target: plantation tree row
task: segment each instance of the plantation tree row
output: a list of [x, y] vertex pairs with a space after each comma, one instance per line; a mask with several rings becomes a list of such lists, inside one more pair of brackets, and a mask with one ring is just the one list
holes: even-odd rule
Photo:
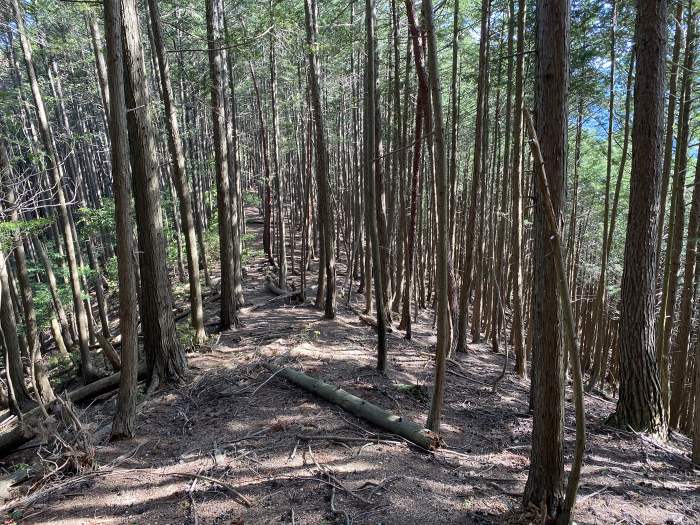
[[[149, 389], [183, 380], [187, 364], [185, 349], [207, 341], [205, 305], [216, 301], [218, 330], [235, 330], [244, 319], [246, 264], [258, 250], [244, 220], [261, 213], [264, 255], [274, 270], [273, 289], [310, 294], [326, 320], [361, 295], [365, 319], [377, 328], [377, 369], [389, 374], [392, 344], [386, 333], [391, 325], [409, 340], [418, 316], [429, 315], [436, 335], [433, 393], [426, 427], [439, 433], [448, 358], [478, 343], [513, 354], [507, 370], [530, 379], [529, 401], [534, 420], [530, 473], [523, 498], [568, 523], [575, 499], [577, 453], [565, 495], [563, 410], [569, 377], [581, 404], [584, 389], [618, 397], [610, 423], [666, 438], [671, 428], [695, 436], [694, 461], [700, 464], [700, 353], [698, 349], [700, 176], [697, 145], [697, 5], [692, 2], [594, 0], [560, 1], [494, 0], [325, 2], [292, 0], [236, 3], [104, 0], [102, 8], [86, 3], [1, 1], [0, 133], [1, 207], [0, 308], [4, 371], [1, 403], [15, 414], [47, 406], [75, 374], [86, 384], [106, 374], [122, 371], [112, 437], [129, 438], [135, 433], [137, 377], [144, 367]], [[577, 436], [583, 446], [583, 411], [577, 411]]]

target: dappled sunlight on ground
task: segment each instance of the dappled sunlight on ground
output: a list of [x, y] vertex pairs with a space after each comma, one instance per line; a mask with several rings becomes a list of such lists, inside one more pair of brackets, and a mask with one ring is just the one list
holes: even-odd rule
[[[448, 448], [426, 453], [273, 375], [262, 363], [271, 361], [296, 368], [423, 425], [430, 403], [435, 341], [431, 315], [423, 312], [414, 328], [414, 340], [408, 343], [397, 330], [388, 336], [389, 369], [385, 377], [375, 371], [376, 332], [339, 301], [337, 319], [327, 322], [313, 306], [274, 302], [241, 315], [241, 327], [218, 335], [218, 344], [191, 355], [187, 383], [159, 391], [140, 408], [137, 440], [100, 444], [98, 451], [99, 471], [55, 485], [25, 510], [25, 523], [180, 524], [197, 522], [203, 524], [280, 523], [296, 523], [345, 523], [345, 511], [354, 524], [518, 523], [529, 461], [531, 418], [528, 413], [528, 381], [508, 373], [495, 394], [491, 386], [503, 366], [504, 354], [494, 354], [487, 345], [473, 345], [467, 354], [452, 356], [458, 364], [448, 364], [447, 384], [442, 431]], [[677, 436], [662, 445], [603, 425], [614, 404], [599, 397], [586, 397], [589, 436], [577, 515], [578, 523], [690, 523], [700, 512], [698, 484], [687, 462], [688, 439]], [[253, 260], [244, 287], [248, 305], [262, 304], [272, 298], [263, 286], [265, 261]], [[113, 397], [92, 405], [82, 417], [108, 424], [114, 407]], [[566, 461], [570, 463], [573, 446], [573, 408], [567, 402]], [[204, 476], [231, 486], [252, 503], [247, 509], [226, 485], [196, 477]], [[209, 320], [217, 316], [215, 303], [206, 313]], [[353, 305], [361, 309], [362, 296], [356, 296]]]

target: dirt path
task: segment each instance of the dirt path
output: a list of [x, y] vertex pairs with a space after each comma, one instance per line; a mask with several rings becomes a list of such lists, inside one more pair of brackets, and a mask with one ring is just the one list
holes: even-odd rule
[[[527, 412], [528, 382], [508, 375], [495, 395], [489, 385], [499, 373], [503, 358], [482, 345], [457, 358], [463, 368], [451, 364], [448, 379], [443, 431], [448, 448], [433, 454], [420, 452], [389, 435], [377, 443], [377, 429], [273, 376], [260, 363], [274, 357], [423, 424], [427, 415], [432, 377], [432, 317], [419, 318], [411, 344], [395, 333], [389, 337], [389, 376], [379, 376], [374, 369], [376, 336], [372, 328], [362, 324], [341, 298], [335, 321], [321, 320], [321, 312], [309, 305], [287, 305], [278, 301], [242, 314], [240, 330], [222, 334], [210, 352], [189, 355], [190, 371], [187, 384], [160, 392], [140, 408], [137, 440], [100, 445], [96, 456], [101, 467], [96, 473], [53, 484], [24, 510], [23, 524], [208, 524], [307, 523], [400, 524], [525, 522], [519, 502], [527, 475], [531, 418]], [[700, 513], [699, 481], [690, 468], [688, 439], [676, 436], [662, 446], [642, 437], [606, 427], [603, 420], [615, 404], [599, 397], [587, 396], [589, 437], [577, 516], [577, 523], [695, 523]], [[244, 293], [249, 306], [272, 299], [262, 284], [268, 266], [263, 258], [249, 261]], [[114, 406], [113, 397], [91, 406], [82, 417], [97, 429], [110, 421]], [[249, 509], [226, 487], [187, 475], [207, 476], [228, 483], [251, 503]], [[573, 415], [567, 402], [567, 463], [573, 447]], [[340, 436], [356, 439], [345, 443], [303, 436]], [[216, 321], [216, 303], [207, 312], [209, 322]]]

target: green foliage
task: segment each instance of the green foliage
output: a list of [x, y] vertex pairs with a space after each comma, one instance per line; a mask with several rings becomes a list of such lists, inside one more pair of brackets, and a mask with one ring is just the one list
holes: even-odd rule
[[110, 289], [115, 290], [118, 285], [118, 264], [117, 257], [113, 256], [107, 260], [104, 269], [103, 274], [107, 282]]
[[180, 323], [176, 325], [177, 336], [179, 340], [184, 347], [189, 348], [194, 347], [195, 332], [193, 328], [190, 323]]
[[430, 394], [428, 390], [424, 385], [414, 384], [396, 384], [395, 387], [397, 390], [410, 396], [421, 402], [426, 402], [430, 400]]
[[257, 248], [254, 242], [255, 238], [255, 234], [249, 232], [249, 233], [244, 234], [242, 239], [243, 243], [243, 247], [241, 257], [242, 265], [246, 265], [255, 258], [259, 258], [263, 256], [264, 252], [261, 248]]
[[262, 206], [260, 197], [257, 192], [253, 192], [248, 191], [243, 193], [243, 201], [245, 206], [260, 208]]
[[0, 248], [4, 251], [9, 251], [15, 239], [19, 236], [26, 236], [39, 233], [52, 223], [52, 220], [47, 218], [37, 218], [35, 219], [25, 219], [14, 221], [6, 221], [0, 222]]
[[87, 235], [94, 234], [103, 231], [113, 231], [115, 226], [114, 220], [115, 214], [115, 204], [113, 198], [104, 198], [102, 208], [96, 208], [80, 207], [78, 214], [77, 225], [81, 227], [81, 232]]

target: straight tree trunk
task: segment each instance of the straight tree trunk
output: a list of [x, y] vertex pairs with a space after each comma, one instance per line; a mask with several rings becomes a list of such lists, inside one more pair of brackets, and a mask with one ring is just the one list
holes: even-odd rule
[[514, 96], [513, 131], [513, 151], [511, 185], [511, 208], [512, 218], [511, 241], [511, 272], [513, 277], [512, 298], [512, 340], [515, 356], [515, 371], [521, 377], [525, 377], [527, 358], [524, 345], [524, 336], [522, 294], [522, 254], [521, 250], [523, 235], [522, 231], [523, 209], [521, 196], [523, 153], [522, 149], [523, 123], [522, 109], [523, 105], [523, 92], [525, 28], [526, 4], [525, 0], [518, 0], [517, 36]]
[[185, 169], [185, 158], [179, 128], [170, 76], [170, 71], [168, 58], [164, 48], [159, 6], [157, 0], [148, 0], [148, 5], [150, 16], [161, 85], [161, 91], [166, 117], [166, 125], [168, 133], [168, 147], [171, 158], [173, 173], [173, 177], [178, 196], [182, 228], [184, 232], [187, 257], [191, 319], [191, 323], [194, 331], [194, 344], [202, 344], [206, 338], [204, 327], [201, 285], [199, 274], [199, 259], [190, 188]]
[[104, 21], [107, 46], [109, 90], [111, 94], [109, 98], [110, 107], [108, 111], [110, 128], [113, 189], [115, 204], [115, 216], [117, 243], [117, 256], [119, 287], [119, 323], [121, 339], [121, 368], [120, 383], [116, 410], [113, 421], [111, 434], [113, 438], [131, 438], [135, 435], [136, 412], [136, 397], [138, 366], [138, 325], [136, 269], [133, 256], [135, 245], [133, 235], [131, 196], [132, 196], [129, 157], [129, 143], [124, 82], [123, 42], [121, 18], [122, 4], [121, 0], [104, 0]]
[[605, 344], [605, 330], [603, 329], [607, 322], [607, 276], [609, 257], [607, 240], [609, 235], [610, 209], [610, 189], [612, 176], [613, 134], [615, 93], [615, 66], [616, 48], [617, 0], [613, 0], [611, 8], [612, 12], [610, 31], [610, 60], [607, 137], [606, 172], [603, 217], [603, 241], [601, 259], [601, 267], [596, 292], [594, 310], [595, 321], [594, 325], [596, 329], [597, 337], [594, 341], [593, 354], [594, 352], [593, 367], [588, 385], [589, 389], [595, 386], [600, 375], [604, 372], [602, 360]]
[[232, 209], [230, 195], [230, 181], [228, 167], [228, 150], [226, 138], [225, 105], [224, 98], [224, 63], [221, 50], [222, 44], [222, 35], [220, 26], [222, 3], [218, 0], [207, 0], [206, 5], [207, 29], [209, 44], [209, 72], [211, 84], [211, 94], [214, 148], [216, 169], [218, 224], [220, 243], [221, 282], [220, 330], [227, 330], [238, 324], [237, 303], [233, 283], [235, 273], [233, 251]]
[[324, 118], [321, 102], [321, 85], [317, 52], [318, 45], [317, 41], [318, 35], [317, 9], [315, 0], [305, 0], [305, 13], [308, 53], [310, 92], [312, 114], [315, 124], [315, 135], [316, 165], [318, 188], [318, 203], [320, 223], [325, 256], [324, 264], [326, 277], [324, 310], [326, 319], [335, 319], [336, 286], [335, 279], [336, 271], [335, 264], [334, 231], [334, 222], [331, 210], [330, 195], [328, 153], [328, 147], [326, 142]]
[[619, 426], [666, 436], [667, 424], [662, 401], [658, 369], [655, 356], [655, 299], [657, 258], [656, 243], [661, 182], [661, 167], [665, 58], [667, 34], [667, 0], [639, 0], [635, 29], [637, 73], [635, 82], [634, 103], [635, 107], [632, 136], [632, 160], [628, 219], [621, 293], [620, 342], [620, 391], [616, 410], [612, 418]]
[[466, 227], [466, 235], [464, 243], [464, 255], [459, 302], [459, 311], [456, 349], [459, 353], [466, 351], [467, 330], [469, 303], [472, 285], [472, 275], [474, 262], [475, 242], [475, 235], [477, 227], [477, 201], [483, 177], [482, 169], [483, 165], [482, 156], [487, 153], [483, 151], [484, 141], [484, 121], [487, 117], [486, 96], [488, 73], [488, 55], [490, 24], [491, 0], [482, 0], [481, 9], [481, 25], [479, 51], [479, 71], [477, 93], [473, 165], [470, 202]]
[[692, 96], [695, 37], [694, 33], [692, 3], [688, 5], [688, 32], [683, 69], [683, 79], [681, 85], [681, 99], [679, 109], [678, 132], [672, 189], [672, 203], [669, 222], [669, 231], [664, 269], [661, 308], [657, 330], [657, 363], [659, 367], [662, 396], [665, 411], [668, 415], [670, 397], [669, 374], [669, 357], [675, 313], [678, 277], [682, 248], [685, 219], [685, 183], [688, 159], [688, 148], [690, 136], [690, 120]]
[[140, 251], [141, 303], [141, 317], [149, 375], [149, 388], [154, 388], [159, 382], [170, 383], [181, 380], [187, 366], [185, 353], [176, 333], [173, 312], [173, 301], [168, 273], [165, 241], [163, 226], [154, 132], [149, 110], [150, 103], [135, 0], [122, 0], [122, 38], [127, 119], [139, 246]]
[[365, 133], [366, 137], [365, 162], [366, 205], [368, 210], [367, 214], [369, 237], [371, 249], [377, 319], [377, 332], [378, 336], [377, 351], [377, 368], [381, 373], [385, 373], [387, 360], [385, 300], [383, 281], [385, 274], [383, 270], [379, 231], [377, 206], [378, 200], [376, 193], [377, 189], [376, 179], [377, 171], [381, 169], [380, 164], [381, 160], [377, 156], [377, 128], [375, 121], [378, 112], [376, 96], [377, 92], [376, 64], [376, 0], [366, 0], [366, 41], [367, 63], [365, 77]]
[[448, 194], [449, 178], [444, 141], [444, 129], [441, 88], [439, 74], [438, 48], [434, 22], [432, 0], [423, 0], [422, 12], [427, 38], [427, 61], [433, 112], [433, 139], [434, 149], [438, 239], [437, 248], [437, 277], [436, 281], [437, 305], [437, 342], [435, 364], [434, 386], [427, 427], [435, 432], [439, 432], [444, 393], [446, 359], [451, 346], [448, 275], [451, 249], [449, 235], [449, 198]]
[[661, 268], [661, 249], [664, 232], [666, 209], [666, 204], [672, 166], [676, 112], [678, 101], [678, 75], [684, 34], [681, 22], [685, 2], [679, 1], [676, 5], [674, 17], [675, 24], [674, 43], [670, 64], [669, 83], [669, 90], [663, 152], [663, 164], [661, 176], [661, 190], [659, 216], [659, 223], [656, 242], [657, 262], [657, 279]]
[[[532, 392], [533, 418], [532, 444], [528, 479], [525, 487], [524, 500], [525, 505], [532, 503], [539, 508], [545, 507], [547, 516], [557, 517], [562, 507], [564, 424], [564, 374], [559, 305], [557, 300], [556, 267], [550, 253], [552, 249], [542, 196], [543, 187], [535, 193], [533, 276], [533, 316], [531, 329], [533, 334]], [[560, 223], [564, 196], [564, 183], [566, 159], [568, 68], [569, 3], [540, 0], [537, 7], [537, 69], [536, 76], [537, 136], [539, 140], [551, 198], [552, 210], [556, 220]]]
[[669, 420], [669, 428], [678, 428], [685, 389], [688, 355], [693, 309], [693, 301], [697, 287], [696, 276], [698, 226], [700, 218], [700, 162], [697, 162], [693, 187], [693, 193], [689, 215], [682, 290], [679, 311], [679, 324], [677, 336], [673, 347]]
[[[274, 178], [276, 198], [277, 239], [278, 249], [278, 286], [282, 289], [287, 289], [287, 265], [286, 242], [286, 231], [284, 219], [284, 201], [282, 175], [282, 171], [279, 164], [279, 131], [277, 101], [277, 68], [275, 48], [276, 44], [273, 39], [273, 33], [270, 32], [270, 77], [271, 99], [272, 123], [272, 161], [274, 172]], [[272, 19], [272, 6], [269, 7], [271, 11], [270, 15]]]
[[[228, 80], [230, 96], [224, 96], [226, 117], [226, 131], [228, 155], [228, 170], [230, 189], [230, 201], [233, 256], [233, 292], [238, 309], [245, 304], [245, 300], [242, 287], [242, 245], [241, 240], [245, 227], [245, 215], [241, 193], [241, 188], [238, 149], [238, 127], [237, 110], [235, 98], [235, 89], [232, 54], [229, 50], [223, 49], [223, 61], [227, 66], [226, 76]], [[222, 12], [224, 35], [228, 41], [229, 36], [226, 15]]]
[[56, 153], [54, 138], [49, 124], [43, 99], [36, 76], [31, 46], [25, 32], [23, 15], [20, 9], [18, 0], [12, 0], [12, 5], [31, 89], [42, 143], [49, 173], [51, 177], [58, 205], [58, 211], [69, 270], [74, 309], [77, 325], [83, 381], [87, 383], [95, 379], [98, 375], [91, 358], [89, 347], [89, 336], [87, 316], [83, 302], [81, 284], [73, 233], [68, 209], [63, 188], [63, 172]]
[[415, 66], [418, 80], [418, 91], [415, 109], [415, 120], [411, 177], [411, 190], [410, 213], [405, 263], [406, 271], [405, 288], [403, 295], [402, 315], [399, 328], [406, 330], [405, 338], [411, 341], [412, 334], [410, 306], [413, 294], [414, 268], [416, 237], [416, 225], [421, 196], [419, 192], [422, 143], [422, 137], [427, 99], [429, 95], [429, 89], [424, 60], [424, 51], [422, 43], [422, 36], [417, 23], [413, 4], [413, 0], [405, 0], [409, 29], [409, 38], [412, 43]]

